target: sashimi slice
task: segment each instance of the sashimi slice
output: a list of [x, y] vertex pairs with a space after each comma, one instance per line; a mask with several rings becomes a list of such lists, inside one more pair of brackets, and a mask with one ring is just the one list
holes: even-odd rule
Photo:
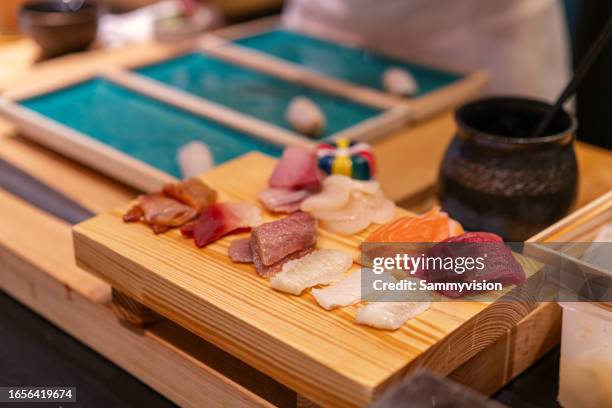
[[252, 248], [264, 265], [271, 265], [282, 259], [292, 253], [314, 245], [316, 241], [317, 233], [317, 223], [314, 217], [310, 214], [302, 212], [296, 212], [281, 219], [263, 224], [252, 231]]
[[324, 211], [340, 209], [347, 205], [352, 191], [359, 191], [370, 194], [376, 194], [380, 189], [380, 184], [376, 181], [361, 181], [355, 180], [343, 175], [331, 175], [324, 180], [322, 191], [304, 200], [301, 206], [302, 211], [314, 212], [315, 211]]
[[319, 187], [321, 180], [321, 174], [319, 170], [315, 151], [307, 150], [295, 147], [286, 147], [268, 182], [270, 187], [279, 188], [290, 188], [294, 189]]
[[149, 225], [156, 234], [167, 231], [172, 228], [181, 226], [197, 216], [197, 211], [186, 205], [161, 193], [152, 193], [138, 196], [137, 204], [130, 209], [123, 217], [124, 222], [133, 222], [141, 220]]
[[309, 190], [303, 189], [298, 190], [281, 188], [267, 188], [259, 193], [258, 197], [266, 209], [271, 212], [278, 213], [284, 212], [289, 213], [294, 212], [300, 209], [301, 202], [312, 194]]
[[217, 201], [217, 192], [212, 189], [201, 180], [199, 178], [193, 177], [181, 182], [175, 183], [169, 183], [163, 186], [163, 192], [167, 195], [191, 207], [200, 213], [203, 210], [209, 205]]
[[311, 292], [318, 304], [326, 310], [330, 310], [337, 307], [345, 307], [359, 302], [361, 298], [361, 270], [359, 269], [332, 285], [322, 289], [313, 288]]
[[271, 287], [277, 290], [297, 295], [301, 294], [304, 289], [318, 285], [325, 285], [340, 280], [345, 272], [352, 266], [353, 262], [352, 254], [342, 251], [327, 249], [321, 249], [313, 252], [301, 258], [287, 262], [283, 266], [281, 271], [270, 279]]
[[228, 254], [230, 258], [233, 262], [240, 263], [252, 263], [253, 259], [250, 242], [251, 241], [250, 237], [244, 238], [237, 239], [231, 242], [228, 250]]
[[301, 258], [306, 255], [310, 253], [314, 250], [314, 245], [299, 250], [292, 253], [270, 265], [264, 265], [261, 260], [257, 252], [251, 247], [251, 251], [252, 255], [253, 263], [255, 267], [258, 274], [263, 277], [269, 277], [276, 274], [281, 271], [284, 264], [289, 261]]
[[195, 223], [182, 229], [182, 233], [187, 236], [193, 236], [196, 246], [201, 248], [234, 231], [258, 226], [263, 222], [259, 208], [256, 205], [248, 203], [215, 203], [206, 208]]
[[356, 323], [387, 330], [397, 330], [408, 320], [417, 316], [428, 310], [432, 302], [374, 302], [366, 305], [359, 309], [356, 316]]
[[368, 208], [365, 200], [355, 199], [351, 199], [344, 208], [336, 210], [326, 210], [313, 212], [314, 217], [319, 219], [322, 227], [330, 232], [348, 235], [356, 233], [366, 228], [370, 225], [370, 216], [368, 212]]
[[463, 230], [459, 223], [449, 218], [447, 214], [440, 211], [440, 208], [436, 206], [426, 213], [421, 215], [403, 217], [382, 226], [373, 232], [366, 240], [366, 242], [438, 242], [462, 232]]

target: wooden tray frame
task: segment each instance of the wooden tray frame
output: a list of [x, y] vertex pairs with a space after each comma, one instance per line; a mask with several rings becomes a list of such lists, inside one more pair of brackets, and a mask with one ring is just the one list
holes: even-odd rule
[[[310, 70], [299, 65], [247, 47], [232, 43], [231, 40], [260, 33], [283, 25], [278, 17], [268, 17], [220, 29], [202, 37], [200, 46], [211, 54], [290, 80], [298, 81], [306, 85], [333, 92], [358, 101], [383, 108], [404, 107], [408, 110], [408, 121], [417, 121], [458, 105], [480, 94], [489, 84], [489, 75], [483, 70], [469, 70], [451, 63], [439, 68], [465, 76], [464, 78], [451, 85], [416, 98], [403, 98], [364, 86], [357, 85]], [[334, 41], [341, 44], [358, 47], [362, 45], [347, 38], [327, 33], [323, 37], [315, 28], [304, 23], [299, 27], [289, 27], [293, 30], [301, 31], [311, 36]], [[421, 58], [415, 58], [412, 62], [435, 67], [437, 66]], [[389, 55], [400, 60], [405, 59]], [[386, 53], [377, 52], [382, 55]]]
[[76, 160], [140, 190], [153, 192], [165, 183], [176, 180], [176, 178], [89, 136], [20, 105], [19, 101], [74, 85], [96, 77], [100, 77], [138, 93], [220, 123], [257, 138], [283, 146], [289, 145], [310, 148], [321, 142], [333, 140], [344, 137], [356, 140], [371, 140], [401, 128], [406, 124], [407, 110], [402, 107], [390, 108], [376, 116], [319, 141], [311, 140], [301, 135], [219, 104], [198, 97], [137, 74], [132, 73], [127, 69], [162, 61], [192, 51], [207, 52], [197, 47], [178, 46], [173, 52], [151, 58], [139, 57], [119, 65], [110, 65], [104, 68], [90, 68], [76, 74], [72, 72], [6, 92], [0, 98], [0, 114], [17, 124], [24, 135], [37, 142]]

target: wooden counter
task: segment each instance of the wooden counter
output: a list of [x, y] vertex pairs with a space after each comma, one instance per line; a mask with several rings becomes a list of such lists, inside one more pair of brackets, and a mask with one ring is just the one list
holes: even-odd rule
[[[173, 401], [183, 406], [224, 405], [252, 406], [291, 405], [297, 400], [294, 392], [172, 323], [164, 321], [144, 331], [127, 328], [118, 322], [109, 308], [110, 286], [75, 266], [70, 235], [70, 226], [0, 189], [0, 258], [3, 267], [0, 273], [0, 288], [122, 367]], [[454, 129], [452, 114], [446, 113], [376, 142], [375, 148], [380, 162], [380, 180], [388, 195], [414, 209], [421, 209], [431, 203], [440, 160]], [[95, 212], [107, 211], [124, 203], [135, 195], [135, 191], [17, 136], [10, 124], [0, 121], [0, 157], [25, 170]], [[482, 352], [452, 374], [453, 378], [485, 393], [491, 393], [505, 384], [558, 342], [559, 330], [559, 308], [542, 306]], [[0, 47], [0, 89], [4, 90], [66, 70], [78, 70], [84, 67], [119, 60], [136, 52], [148, 55], [167, 52], [167, 47], [153, 44], [109, 53], [98, 51], [32, 65], [36, 50], [28, 40], [20, 40]], [[577, 147], [580, 174], [579, 207], [612, 188], [612, 153], [578, 142]], [[496, 369], [482, 370], [485, 365]]]

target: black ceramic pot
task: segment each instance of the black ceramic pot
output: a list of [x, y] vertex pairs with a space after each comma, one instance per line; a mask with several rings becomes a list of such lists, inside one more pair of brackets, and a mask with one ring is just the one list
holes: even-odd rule
[[98, 10], [97, 3], [93, 0], [33, 0], [25, 3], [20, 10], [20, 24], [22, 31], [30, 35], [35, 42], [41, 47], [44, 59], [87, 49], [95, 40], [97, 29]]
[[440, 171], [440, 199], [444, 209], [462, 224], [466, 230], [492, 232], [500, 235], [507, 241], [523, 241], [567, 214], [573, 205], [577, 190], [577, 166], [574, 149], [575, 120], [565, 111], [558, 114], [542, 137], [530, 137], [538, 121], [550, 105], [540, 101], [520, 98], [496, 97], [478, 100], [467, 104], [457, 110], [455, 116], [458, 130], [447, 150]]

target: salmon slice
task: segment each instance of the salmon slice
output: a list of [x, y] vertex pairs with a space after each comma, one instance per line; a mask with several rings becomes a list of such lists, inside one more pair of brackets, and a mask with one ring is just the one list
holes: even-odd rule
[[444, 212], [442, 212], [438, 206], [434, 206], [431, 210], [423, 214], [416, 216], [409, 216], [403, 217], [382, 226], [376, 230], [364, 242], [411, 242], [415, 243], [438, 242], [464, 232], [462, 226], [456, 221], [452, 219]]

